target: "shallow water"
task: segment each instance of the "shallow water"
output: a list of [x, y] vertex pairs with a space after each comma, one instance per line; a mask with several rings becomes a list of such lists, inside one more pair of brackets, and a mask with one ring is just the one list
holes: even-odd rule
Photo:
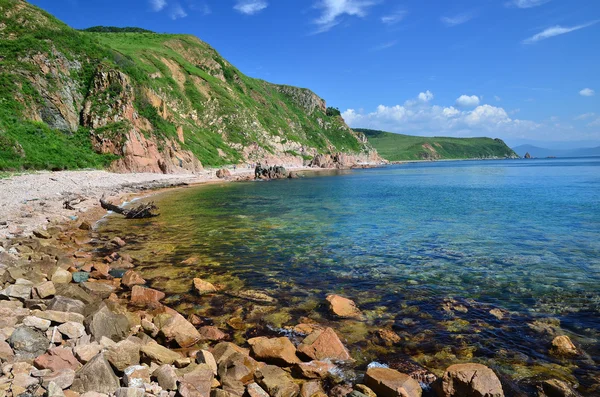
[[[600, 158], [418, 163], [375, 169], [337, 172], [292, 180], [210, 185], [170, 191], [154, 197], [162, 216], [146, 221], [125, 221], [113, 216], [98, 228], [102, 239], [124, 235], [130, 242], [125, 250], [140, 262], [139, 269], [155, 287], [169, 293], [169, 302], [183, 311], [213, 318], [217, 325], [230, 329], [235, 341], [254, 331], [253, 326], [274, 329], [296, 325], [302, 316], [333, 325], [344, 337], [361, 366], [375, 359], [393, 364], [396, 360], [412, 360], [436, 373], [452, 362], [480, 361], [521, 382], [553, 376], [581, 384], [581, 390], [591, 392], [600, 382], [598, 339], [600, 335]], [[224, 296], [198, 298], [191, 291], [191, 279], [198, 276], [225, 287], [225, 291], [260, 290], [279, 300], [275, 307]], [[365, 321], [336, 321], [328, 316], [323, 303], [326, 294], [334, 292], [353, 298], [365, 314]], [[574, 359], [557, 358], [547, 354], [552, 333], [568, 333], [586, 354]], [[388, 347], [372, 335], [374, 329], [392, 329], [404, 339], [398, 346]], [[240, 318], [244, 324], [232, 330], [230, 318]], [[505, 316], [500, 320], [489, 312], [497, 307]], [[195, 264], [180, 264], [192, 256]]]

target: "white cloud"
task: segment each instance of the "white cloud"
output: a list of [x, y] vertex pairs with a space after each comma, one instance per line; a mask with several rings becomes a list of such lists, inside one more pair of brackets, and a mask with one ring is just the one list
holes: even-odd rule
[[466, 108], [470, 108], [478, 106], [480, 104], [480, 100], [478, 96], [474, 95], [470, 96], [466, 95], [461, 95], [456, 101], [456, 105], [460, 107]]
[[372, 50], [375, 51], [381, 51], [395, 46], [398, 42], [397, 40], [393, 41], [392, 41], [384, 43], [374, 47]]
[[581, 96], [590, 97], [595, 95], [595, 91], [593, 89], [589, 88], [585, 88], [580, 91], [579, 92], [579, 93]]
[[187, 17], [188, 15], [187, 13], [180, 4], [175, 4], [170, 10], [169, 15], [171, 19], [176, 20], [178, 19]]
[[319, 0], [315, 5], [315, 7], [321, 10], [321, 16], [313, 22], [318, 25], [318, 27], [315, 33], [322, 33], [328, 31], [340, 23], [341, 19], [344, 15], [362, 17], [366, 16], [368, 8], [376, 4], [376, 1], [368, 0]]
[[153, 11], [158, 12], [164, 9], [167, 5], [167, 4], [166, 0], [149, 0], [150, 5]]
[[537, 7], [549, 2], [550, 0], [512, 0], [506, 3], [507, 8], [508, 7], [514, 7], [523, 9]]
[[523, 41], [523, 44], [531, 44], [553, 37], [561, 35], [575, 31], [592, 26], [599, 22], [600, 20], [596, 20], [587, 23], [571, 27], [563, 27], [558, 25], [553, 27], [548, 28], [541, 32]]
[[499, 102], [500, 100], [501, 102], [501, 98], [498, 96], [496, 95], [495, 94], [494, 99]]
[[466, 14], [460, 14], [453, 17], [441, 17], [440, 19], [446, 26], [451, 27], [457, 26], [463, 24], [467, 22], [473, 18], [473, 14], [469, 13], [464, 13]]
[[597, 119], [587, 124], [588, 127], [600, 127], [600, 118], [597, 118]]
[[592, 118], [596, 116], [596, 114], [592, 112], [588, 113], [582, 114], [576, 117], [575, 116], [575, 120], [584, 120]]
[[419, 100], [423, 102], [427, 102], [431, 101], [434, 97], [433, 93], [428, 90], [425, 92], [423, 92], [419, 93], [418, 98]]
[[400, 22], [406, 17], [407, 13], [407, 11], [403, 10], [399, 10], [391, 14], [382, 16], [381, 18], [381, 22], [388, 25], [392, 25], [396, 24]]
[[238, 12], [248, 15], [253, 15], [263, 10], [268, 7], [268, 2], [264, 0], [238, 0], [234, 8]]

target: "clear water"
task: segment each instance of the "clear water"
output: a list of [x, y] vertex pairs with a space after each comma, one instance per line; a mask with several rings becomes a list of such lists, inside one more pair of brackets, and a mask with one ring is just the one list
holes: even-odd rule
[[[437, 373], [452, 362], [480, 360], [519, 383], [552, 376], [580, 384], [580, 390], [595, 393], [599, 384], [600, 288], [600, 158], [567, 159], [415, 163], [376, 169], [347, 171], [283, 181], [208, 185], [168, 192], [152, 198], [161, 209], [161, 216], [148, 221], [125, 221], [114, 217], [100, 227], [100, 237], [125, 236], [131, 242], [126, 249], [140, 261], [139, 269], [154, 285], [170, 294], [169, 300], [181, 310], [208, 316], [224, 328], [232, 317], [242, 318], [245, 323], [276, 329], [297, 324], [302, 317], [330, 323], [343, 335], [359, 362], [411, 360]], [[191, 278], [198, 276], [223, 286], [226, 291], [261, 290], [278, 299], [277, 309], [257, 312], [256, 304], [230, 297], [197, 298], [191, 291]], [[337, 321], [328, 316], [323, 297], [333, 292], [353, 298], [365, 314], [365, 321]], [[586, 352], [578, 358], [557, 358], [547, 352], [554, 334], [568, 334]], [[381, 328], [393, 330], [404, 339], [398, 346], [384, 346], [372, 333]], [[505, 315], [501, 321], [489, 312], [496, 307]], [[234, 338], [241, 338], [249, 329], [231, 331]], [[193, 264], [180, 264], [191, 256], [198, 260]]]

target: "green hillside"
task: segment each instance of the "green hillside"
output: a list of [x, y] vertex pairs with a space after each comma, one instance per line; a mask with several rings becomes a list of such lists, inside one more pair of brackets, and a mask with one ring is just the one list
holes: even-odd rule
[[182, 172], [196, 170], [201, 167], [263, 160], [301, 162], [320, 154], [343, 152], [361, 156], [373, 152], [363, 135], [352, 131], [337, 114], [328, 115], [325, 102], [310, 90], [273, 84], [246, 76], [223, 58], [209, 45], [190, 35], [158, 34], [135, 28], [94, 27], [88, 31], [74, 30], [44, 11], [21, 0], [0, 0], [0, 169], [65, 169], [109, 166], [122, 171]]
[[405, 135], [381, 131], [365, 129], [353, 129], [363, 133], [367, 136], [369, 142], [384, 159], [391, 161], [418, 160], [463, 159], [514, 158], [519, 157], [502, 140], [489, 138], [462, 138], [440, 137], [425, 137]]

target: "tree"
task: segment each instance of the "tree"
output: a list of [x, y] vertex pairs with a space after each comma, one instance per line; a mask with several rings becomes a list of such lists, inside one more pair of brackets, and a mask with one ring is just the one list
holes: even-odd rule
[[339, 108], [329, 107], [326, 110], [326, 115], [332, 117], [337, 116], [341, 116], [341, 112], [340, 112]]

